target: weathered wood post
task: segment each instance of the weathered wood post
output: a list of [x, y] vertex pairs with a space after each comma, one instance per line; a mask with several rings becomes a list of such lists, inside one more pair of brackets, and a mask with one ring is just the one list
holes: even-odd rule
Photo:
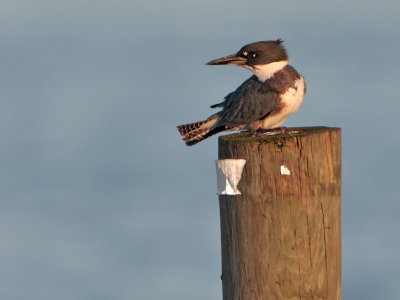
[[243, 133], [219, 137], [219, 160], [230, 159], [245, 159], [246, 162], [238, 188], [242, 195], [219, 195], [221, 226], [223, 300], [257, 300], [314, 299], [341, 300], [341, 132], [339, 128], [312, 127], [299, 129], [299, 133], [295, 134], [260, 137], [253, 137], [248, 133]]

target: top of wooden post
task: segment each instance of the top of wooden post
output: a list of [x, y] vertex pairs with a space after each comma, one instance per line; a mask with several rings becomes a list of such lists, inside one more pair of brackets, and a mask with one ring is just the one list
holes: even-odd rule
[[239, 133], [231, 134], [229, 135], [219, 136], [219, 142], [230, 142], [253, 143], [267, 143], [280, 141], [297, 136], [304, 136], [319, 132], [330, 131], [340, 131], [340, 128], [332, 127], [317, 126], [315, 127], [300, 127], [286, 128], [291, 131], [299, 131], [296, 133], [284, 133], [273, 135], [266, 135], [254, 136], [254, 134], [248, 131], [244, 131]]
[[260, 134], [255, 134], [249, 131], [245, 131], [238, 133], [223, 136], [219, 136], [218, 158], [221, 159], [232, 158], [232, 153], [226, 149], [230, 148], [225, 146], [230, 145], [243, 145], [241, 146], [250, 145], [268, 144], [272, 143], [275, 144], [278, 149], [282, 148], [286, 143], [293, 139], [299, 140], [307, 136], [311, 137], [315, 134], [321, 135], [327, 133], [332, 133], [338, 134], [340, 140], [341, 128], [331, 127], [317, 126], [315, 127], [300, 127], [286, 128], [289, 133], [279, 133], [274, 135]]

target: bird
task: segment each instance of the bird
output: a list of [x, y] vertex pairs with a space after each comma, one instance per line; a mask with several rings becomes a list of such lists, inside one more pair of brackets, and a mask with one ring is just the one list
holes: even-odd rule
[[221, 110], [202, 121], [180, 125], [177, 128], [187, 146], [192, 146], [207, 138], [224, 131], [233, 131], [248, 130], [255, 133], [270, 130], [277, 130], [290, 115], [297, 112], [303, 101], [306, 91], [306, 84], [304, 78], [289, 63], [289, 57], [281, 39], [251, 43], [246, 45], [236, 53], [210, 61], [205, 65], [235, 65], [249, 70], [254, 74], [245, 81], [234, 91], [226, 95], [223, 102], [209, 106], [213, 108], [220, 108]]

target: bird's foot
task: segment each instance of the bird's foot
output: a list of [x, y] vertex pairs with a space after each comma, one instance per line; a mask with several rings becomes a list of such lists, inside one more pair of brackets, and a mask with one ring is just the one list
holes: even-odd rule
[[298, 129], [287, 128], [285, 127], [277, 127], [279, 128], [269, 129], [264, 129], [260, 128], [254, 131], [249, 131], [252, 133], [252, 137], [271, 136], [273, 136], [281, 134], [296, 134], [302, 131]]

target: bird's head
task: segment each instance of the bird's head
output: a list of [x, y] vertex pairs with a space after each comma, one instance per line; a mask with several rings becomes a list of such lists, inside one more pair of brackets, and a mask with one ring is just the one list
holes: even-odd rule
[[289, 60], [287, 52], [283, 45], [283, 41], [279, 39], [275, 41], [262, 41], [249, 44], [242, 47], [237, 53], [213, 60], [207, 63], [207, 65], [222, 65], [233, 64], [250, 70], [262, 81], [271, 77], [273, 73], [284, 67], [288, 62]]

